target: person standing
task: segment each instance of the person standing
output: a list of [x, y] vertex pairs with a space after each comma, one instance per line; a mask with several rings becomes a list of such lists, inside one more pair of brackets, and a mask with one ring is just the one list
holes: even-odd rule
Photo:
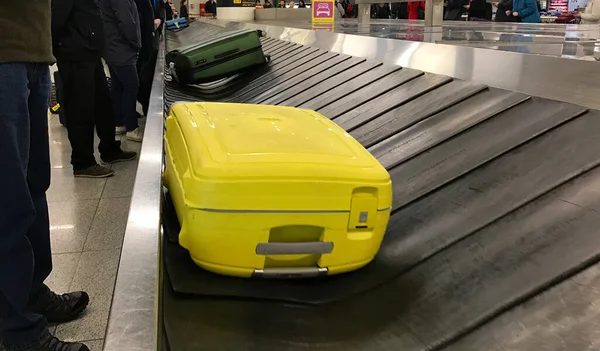
[[172, 0], [167, 0], [167, 2], [165, 5], [165, 20], [168, 21], [172, 20], [177, 18], [177, 13], [175, 9], [175, 7], [172, 2]]
[[[187, 6], [187, 0], [183, 0], [181, 1], [180, 10], [180, 18], [184, 18], [187, 20], [189, 16], [189, 14]], [[261, 0], [257, 0], [259, 1]]]
[[517, 22], [518, 18], [512, 16], [513, 0], [502, 0], [498, 2], [493, 3], [497, 8], [495, 19], [496, 22]]
[[[55, 62], [52, 52], [50, 0], [32, 0], [24, 2], [0, 1], [0, 107], [0, 180], [5, 187], [0, 198], [0, 311], [0, 350], [9, 351], [90, 351], [84, 344], [63, 342], [51, 335], [48, 328], [48, 322], [57, 323], [74, 320], [84, 311], [89, 302], [89, 296], [84, 292], [76, 292], [58, 296], [43, 283], [52, 271], [52, 260], [48, 208], [46, 193], [50, 184], [50, 160], [48, 126], [48, 105], [51, 88], [49, 65]], [[27, 22], [23, 20], [17, 13], [27, 13]]]
[[[148, 35], [149, 26], [145, 20], [140, 23], [142, 29], [141, 33], [142, 37], [142, 47], [138, 59], [137, 68], [140, 85], [138, 93], [138, 100], [142, 106], [143, 112], [147, 117], [151, 91], [155, 68], [158, 55], [160, 35], [165, 17], [165, 5], [163, 0], [149, 0], [152, 7], [152, 34]], [[146, 8], [147, 4], [143, 3], [144, 0], [139, 0], [141, 5], [145, 5], [139, 7], [143, 17], [146, 18]]]
[[71, 161], [75, 177], [100, 178], [112, 176], [114, 171], [97, 163], [94, 154], [94, 126], [100, 140], [99, 149], [102, 161], [108, 164], [131, 160], [138, 156], [135, 152], [122, 151], [120, 143], [115, 140], [115, 126], [114, 113], [103, 65], [101, 59], [105, 44], [103, 21], [99, 6], [95, 0], [52, 0], [52, 38], [53, 48], [64, 89], [64, 99], [68, 136], [72, 150]]
[[541, 23], [541, 19], [536, 0], [513, 0], [513, 16], [520, 18], [521, 21], [525, 23]]
[[576, 15], [581, 18], [582, 22], [580, 23], [585, 24], [599, 23], [600, 19], [600, 4], [597, 6], [594, 5], [595, 0], [590, 0], [585, 8], [584, 12], [580, 12]]
[[106, 43], [104, 53], [104, 58], [108, 65], [112, 81], [111, 90], [116, 122], [116, 134], [122, 134], [126, 132], [126, 139], [141, 143], [143, 135], [137, 123], [136, 106], [139, 83], [137, 68], [138, 55], [142, 46], [140, 21], [138, 11], [134, 0], [100, 0], [99, 4], [103, 15]]
[[408, 19], [411, 20], [417, 20], [422, 19], [424, 18], [425, 8], [425, 2], [423, 1], [412, 1], [414, 2], [409, 2], [407, 6], [408, 10]]
[[[213, 17], [216, 17], [217, 7], [217, 5], [215, 0], [208, 0], [205, 4], [205, 13], [208, 14], [212, 14]], [[285, 7], [285, 2], [286, 1], [282, 0], [284, 3], [284, 9]]]

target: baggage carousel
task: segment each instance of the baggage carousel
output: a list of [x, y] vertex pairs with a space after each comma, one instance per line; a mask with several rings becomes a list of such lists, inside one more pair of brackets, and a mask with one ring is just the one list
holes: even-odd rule
[[[600, 112], [577, 104], [543, 98], [473, 82], [282, 40], [267, 35], [263, 40], [264, 51], [271, 55], [271, 63], [254, 71], [209, 84], [182, 87], [173, 81], [162, 58], [157, 68], [154, 95], [140, 161], [110, 319], [105, 350], [217, 350], [221, 351], [378, 350], [555, 350], [584, 351], [600, 344], [600, 197]], [[157, 178], [162, 166], [162, 117], [176, 101], [222, 101], [293, 106], [316, 110], [336, 122], [368, 149], [389, 170], [393, 183], [393, 212], [381, 250], [373, 263], [356, 272], [322, 279], [298, 280], [251, 280], [217, 276], [198, 269], [176, 242], [177, 222]], [[198, 21], [183, 31], [166, 33], [164, 46], [169, 50], [231, 29]]]

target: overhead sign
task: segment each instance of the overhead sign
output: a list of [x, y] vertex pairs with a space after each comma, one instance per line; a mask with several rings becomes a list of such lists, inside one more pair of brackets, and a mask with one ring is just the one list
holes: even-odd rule
[[311, 4], [312, 10], [312, 23], [334, 23], [335, 0], [313, 0]]

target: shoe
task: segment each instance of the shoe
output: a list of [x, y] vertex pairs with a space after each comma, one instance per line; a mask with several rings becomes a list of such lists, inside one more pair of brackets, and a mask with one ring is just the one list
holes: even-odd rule
[[124, 126], [116, 126], [115, 129], [115, 135], [122, 135], [126, 133], [126, 127]]
[[74, 170], [74, 176], [84, 178], [106, 178], [114, 175], [115, 171], [97, 164], [93, 165], [84, 169]]
[[137, 158], [137, 153], [135, 152], [129, 151], [125, 151], [119, 148], [119, 152], [113, 157], [106, 158], [102, 158], [102, 161], [106, 164], [111, 164], [128, 161], [133, 160]]
[[47, 332], [35, 342], [30, 345], [26, 347], [19, 346], [15, 348], [8, 347], [0, 348], [0, 350], [13, 351], [13, 350], [17, 351], [91, 351], [85, 344], [79, 343], [64, 342], [51, 335], [49, 332]]
[[134, 130], [126, 133], [126, 138], [129, 140], [136, 142], [141, 142], [143, 138], [143, 133], [140, 129], [139, 127]]
[[44, 292], [39, 297], [35, 297], [35, 301], [32, 301], [28, 307], [28, 310], [34, 313], [43, 315], [49, 323], [64, 323], [77, 319], [89, 304], [89, 298], [88, 294], [82, 291], [75, 292], [59, 295], [46, 288]]

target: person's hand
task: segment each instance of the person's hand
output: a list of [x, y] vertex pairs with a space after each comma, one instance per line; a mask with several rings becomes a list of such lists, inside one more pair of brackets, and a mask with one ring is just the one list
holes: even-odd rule
[[582, 16], [582, 12], [578, 12], [578, 13], [574, 15], [577, 17], [581, 17]]
[[154, 22], [154, 28], [155, 30], [158, 29], [158, 28], [161, 24], [161, 20], [159, 19], [155, 19]]
[[513, 16], [516, 17], [520, 16], [519, 15], [518, 12], [513, 12]]
[[511, 15], [511, 11], [510, 10], [506, 10], [505, 13], [508, 17], [509, 16]]

